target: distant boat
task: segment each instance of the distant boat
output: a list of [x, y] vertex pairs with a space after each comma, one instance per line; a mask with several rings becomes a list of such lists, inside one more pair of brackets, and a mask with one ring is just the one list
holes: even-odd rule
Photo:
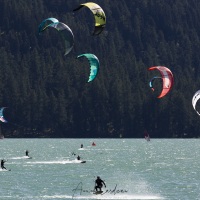
[[147, 131], [146, 132], [145, 130], [144, 135], [146, 141], [150, 141], [150, 137]]

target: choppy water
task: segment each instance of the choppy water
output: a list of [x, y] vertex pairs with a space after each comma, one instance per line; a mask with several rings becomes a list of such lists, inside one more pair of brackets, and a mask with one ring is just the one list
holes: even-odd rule
[[[4, 171], [0, 170], [0, 200], [41, 200], [84, 199], [146, 199], [193, 200], [200, 199], [200, 139], [152, 139], [149, 143], [143, 139], [5, 139], [0, 141], [0, 157], [8, 160], [4, 165], [12, 171]], [[103, 188], [104, 192], [108, 189], [108, 192], [102, 195], [96, 195], [91, 192], [94, 188], [94, 181], [96, 176], [100, 176], [106, 182], [107, 188]], [[86, 163], [78, 163], [72, 153], [73, 152], [81, 156]], [[30, 152], [32, 159], [28, 159], [24, 156], [27, 148]], [[84, 148], [80, 149], [80, 144], [84, 144]], [[91, 145], [94, 140], [96, 146]]]

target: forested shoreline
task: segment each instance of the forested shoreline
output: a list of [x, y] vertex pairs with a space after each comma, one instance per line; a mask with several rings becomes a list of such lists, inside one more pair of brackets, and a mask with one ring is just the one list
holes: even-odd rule
[[[86, 7], [75, 13], [71, 11], [84, 1], [76, 0], [0, 0], [0, 7], [0, 102], [0, 107], [6, 107], [4, 115], [8, 122], [0, 124], [4, 136], [16, 138], [29, 137], [104, 138], [144, 138], [144, 130], [148, 131], [151, 137], [158, 138], [186, 138], [200, 137], [200, 118], [194, 110], [191, 103], [194, 93], [200, 89], [200, 7], [200, 1], [194, 0], [111, 0], [96, 0], [92, 1], [101, 6], [105, 12], [107, 21], [105, 29], [99, 36], [91, 36], [94, 24], [93, 17]], [[57, 31], [47, 30], [39, 36], [38, 32], [38, 26], [45, 19], [53, 16], [70, 27], [74, 35], [74, 47], [68, 55], [64, 56], [64, 43]], [[150, 66], [166, 66], [171, 70], [174, 76], [174, 84], [171, 91], [164, 98], [158, 99], [159, 90], [154, 92], [150, 89], [149, 84], [150, 79], [159, 73], [147, 71]], [[92, 53], [96, 55], [101, 63], [98, 75], [95, 80], [89, 83], [87, 82], [89, 71], [88, 62], [83, 59], [77, 59], [78, 55], [84, 53]], [[196, 109], [200, 109], [199, 104]]]

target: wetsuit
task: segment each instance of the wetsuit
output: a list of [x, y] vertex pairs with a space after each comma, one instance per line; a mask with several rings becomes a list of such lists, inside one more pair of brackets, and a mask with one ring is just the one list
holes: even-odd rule
[[27, 154], [25, 155], [29, 157], [28, 153], [30, 152], [27, 150], [26, 150], [25, 154]]
[[98, 176], [95, 182], [96, 186], [95, 187], [96, 192], [99, 187], [100, 191], [101, 191], [102, 186], [103, 188], [103, 183], [106, 188], [106, 185], [103, 180], [99, 179], [101, 178], [99, 177]]
[[4, 164], [6, 161], [5, 160], [1, 160], [1, 167], [2, 169], [6, 169], [7, 170], [4, 166]]

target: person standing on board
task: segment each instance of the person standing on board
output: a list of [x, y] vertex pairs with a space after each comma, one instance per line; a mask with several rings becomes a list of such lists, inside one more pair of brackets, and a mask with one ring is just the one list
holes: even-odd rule
[[5, 161], [6, 162], [3, 158], [1, 161], [1, 168], [7, 170], [4, 165]]
[[27, 149], [25, 152], [25, 155], [29, 157], [29, 151]]
[[97, 189], [100, 189], [98, 190], [103, 191], [101, 189], [103, 186], [104, 185], [106, 189], [106, 185], [104, 181], [102, 180], [101, 179], [98, 175], [97, 178], [95, 181], [95, 190], [98, 191]]
[[78, 154], [77, 160], [80, 160], [80, 156]]

